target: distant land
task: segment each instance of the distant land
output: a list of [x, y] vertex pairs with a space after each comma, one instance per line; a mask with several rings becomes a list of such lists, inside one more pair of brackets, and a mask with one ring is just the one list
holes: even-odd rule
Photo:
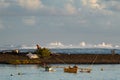
[[57, 54], [52, 54], [52, 55], [48, 57], [42, 58], [41, 57], [36, 59], [31, 59], [27, 56], [25, 55], [29, 53], [16, 53], [18, 54], [14, 53], [10, 53], [10, 52], [8, 53], [0, 53], [0, 63], [3, 64], [44, 64], [42, 63], [51, 64], [120, 64], [120, 54], [61, 54], [55, 53]]
[[20, 49], [8, 50], [1, 50], [0, 53], [0, 63], [3, 64], [45, 64], [43, 63], [50, 64], [120, 64], [120, 50], [118, 49], [113, 49], [97, 48], [83, 48], [85, 49], [80, 48], [76, 48], [60, 49], [53, 49], [51, 50], [47, 48], [43, 48], [37, 44], [36, 47], [36, 49], [21, 49], [24, 51], [18, 50]]

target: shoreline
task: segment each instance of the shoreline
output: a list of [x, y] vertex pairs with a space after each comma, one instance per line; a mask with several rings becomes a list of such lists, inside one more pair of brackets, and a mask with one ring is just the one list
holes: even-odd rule
[[42, 65], [43, 63], [50, 64], [120, 64], [120, 54], [60, 54], [56, 53], [58, 54], [53, 54], [49, 57], [41, 58], [41, 57], [37, 59], [31, 59], [26, 56], [27, 53], [18, 53], [20, 54], [12, 53], [0, 53], [0, 64], [38, 64]]

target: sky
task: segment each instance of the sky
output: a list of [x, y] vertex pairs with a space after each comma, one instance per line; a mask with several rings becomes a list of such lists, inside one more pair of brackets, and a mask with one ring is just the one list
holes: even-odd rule
[[83, 46], [86, 44], [92, 44], [97, 45], [95, 44], [110, 45], [120, 45], [120, 0], [0, 0], [0, 46], [5, 45], [20, 45], [24, 44], [28, 45], [35, 44], [40, 44], [41, 46], [50, 45], [61, 45], [65, 44], [70, 46], [75, 45], [82, 44]]

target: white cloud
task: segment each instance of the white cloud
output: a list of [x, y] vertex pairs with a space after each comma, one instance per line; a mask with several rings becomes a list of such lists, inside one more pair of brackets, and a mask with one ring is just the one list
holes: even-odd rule
[[76, 13], [76, 9], [72, 4], [68, 3], [65, 5], [65, 8], [69, 14], [73, 14]]
[[80, 43], [80, 46], [85, 47], [86, 45], [86, 43], [84, 41]]
[[23, 21], [25, 24], [30, 26], [31, 25], [35, 25], [36, 24], [36, 20], [34, 16], [26, 18], [24, 18]]
[[101, 42], [103, 43], [95, 44], [91, 44], [87, 43], [86, 45], [86, 42], [82, 41], [83, 42], [79, 42], [81, 43], [77, 45], [73, 44], [67, 44], [67, 45], [60, 42], [55, 41], [57, 42], [52, 42], [47, 45], [47, 47], [52, 48], [120, 48], [120, 46], [118, 45], [114, 45], [113, 47], [113, 44], [109, 43]]
[[90, 7], [94, 9], [101, 9], [105, 8], [105, 6], [101, 4], [101, 6], [98, 2], [98, 0], [82, 0], [83, 5], [86, 6]]
[[66, 46], [60, 42], [56, 41], [57, 42], [52, 42], [47, 45], [47, 47], [52, 48], [64, 48]]
[[113, 10], [112, 12], [109, 8], [111, 7], [110, 1], [111, 2], [110, 0], [107, 4], [107, 1], [97, 0], [82, 0], [82, 2], [83, 6], [87, 8], [88, 9], [90, 10], [88, 11], [92, 11], [90, 12], [104, 15], [113, 15]]
[[36, 10], [43, 7], [43, 5], [41, 1], [42, 0], [18, 0], [18, 2], [20, 6], [29, 10]]
[[100, 44], [96, 45], [96, 47], [108, 48], [112, 48], [112, 44], [108, 44], [108, 43], [103, 42]]
[[0, 8], [5, 8], [10, 6], [10, 3], [6, 2], [6, 0], [0, 0]]
[[90, 0], [90, 6], [94, 9], [102, 9], [104, 7], [100, 5], [97, 3], [97, 0]]
[[87, 1], [86, 0], [82, 0], [82, 4], [85, 5], [87, 5]]
[[60, 42], [53, 42], [49, 44], [52, 46], [65, 46]]

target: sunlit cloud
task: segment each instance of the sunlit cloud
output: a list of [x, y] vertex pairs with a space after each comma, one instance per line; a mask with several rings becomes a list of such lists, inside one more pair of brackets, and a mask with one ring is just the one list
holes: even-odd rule
[[42, 8], [44, 6], [41, 1], [42, 0], [18, 0], [18, 2], [20, 6], [29, 10], [36, 10]]
[[[26, 43], [30, 42], [33, 43], [29, 40], [33, 40], [36, 35], [37, 38], [35, 38], [35, 39], [39, 41], [39, 40], [43, 39], [43, 41], [50, 42], [49, 41], [58, 39], [58, 41], [61, 41], [66, 43], [64, 44], [60, 42], [55, 42], [49, 44], [50, 46], [69, 47], [115, 47], [119, 47], [119, 31], [120, 29], [119, 24], [120, 26], [119, 20], [120, 14], [119, 16], [120, 10], [120, 0], [56, 0], [52, 1], [48, 0], [0, 0], [0, 24], [1, 36], [3, 37], [1, 40], [1, 44], [4, 44], [7, 39], [9, 43], [10, 42], [16, 42], [16, 44], [22, 43], [21, 42], [21, 40], [17, 38], [16, 39], [12, 39], [9, 35], [12, 35], [12, 37], [20, 36]], [[27, 28], [31, 28], [29, 29], [30, 31], [32, 26], [40, 26], [36, 28], [33, 28], [34, 31], [39, 31], [37, 32], [41, 34], [34, 34], [30, 33], [32, 31], [27, 32], [29, 31], [23, 32], [26, 33], [23, 37], [23, 33], [18, 32], [14, 35], [14, 31], [21, 30], [25, 30], [26, 26], [31, 26]], [[98, 42], [103, 41], [107, 43], [103, 43], [93, 44], [91, 43], [89, 44], [88, 42], [95, 42], [93, 41]], [[28, 33], [29, 33], [29, 37], [31, 34], [31, 36], [27, 41], [26, 37]], [[87, 41], [89, 41], [87, 42], [80, 42], [77, 40], [82, 40], [80, 39]], [[47, 35], [46, 32], [50, 33], [50, 39]], [[107, 42], [110, 38], [111, 43], [109, 45]], [[60, 36], [54, 35], [53, 35], [53, 31], [55, 35], [57, 32]], [[118, 45], [114, 46], [111, 44], [114, 43]], [[49, 26], [50, 30], [46, 28]], [[91, 38], [91, 34], [93, 38], [95, 39]], [[7, 33], [10, 33], [8, 36]], [[67, 44], [67, 42], [69, 43], [71, 44]], [[5, 29], [4, 30], [4, 31], [1, 30]]]
[[64, 46], [61, 42], [53, 42], [48, 45], [58, 47]]
[[[54, 48], [64, 48], [62, 49], [67, 48], [102, 48], [113, 49], [111, 48], [116, 49], [120, 49], [120, 45], [114, 45], [113, 47], [113, 45], [109, 43], [110, 44], [103, 42], [99, 44], [92, 44], [88, 43], [90, 44], [85, 44], [87, 43], [83, 41], [82, 43], [81, 41], [79, 45], [71, 44], [67, 44], [67, 45], [60, 42], [55, 41], [57, 42], [52, 42], [46, 45], [47, 46], [42, 46], [40, 47]], [[29, 45], [23, 44], [19, 45], [12, 45], [0, 46], [0, 49], [16, 49], [14, 48], [19, 49], [36, 49], [36, 44]]]
[[76, 8], [71, 4], [69, 3], [65, 5], [65, 7], [68, 13], [71, 14], [77, 13], [76, 12]]
[[89, 1], [91, 8], [97, 9], [101, 9], [104, 8], [102, 5], [98, 4], [98, 0], [91, 0]]
[[115, 45], [115, 48], [120, 48], [120, 46], [119, 45]]
[[107, 44], [109, 43], [102, 42], [101, 44], [95, 45], [95, 47], [106, 48], [112, 48], [113, 47], [112, 44]]
[[86, 6], [90, 7], [94, 9], [103, 9], [105, 6], [98, 4], [98, 0], [82, 0], [83, 5]]
[[82, 42], [81, 41], [80, 46], [85, 47], [86, 45], [86, 43], [85, 42]]
[[81, 43], [77, 45], [78, 44], [74, 45], [76, 44], [67, 44], [67, 45], [60, 42], [52, 42], [47, 45], [47, 47], [52, 48], [120, 48], [120, 46], [119, 45], [115, 45], [113, 46], [112, 44], [103, 42], [98, 44], [94, 44], [86, 43], [85, 41], [81, 41], [83, 42], [79, 42]]
[[[104, 2], [100, 0], [81, 0], [84, 8], [87, 7], [89, 10], [90, 11], [93, 13], [96, 13], [97, 15], [101, 14], [106, 15], [113, 15], [113, 11], [108, 9], [110, 6], [109, 4]], [[109, 3], [111, 2], [110, 0]]]

